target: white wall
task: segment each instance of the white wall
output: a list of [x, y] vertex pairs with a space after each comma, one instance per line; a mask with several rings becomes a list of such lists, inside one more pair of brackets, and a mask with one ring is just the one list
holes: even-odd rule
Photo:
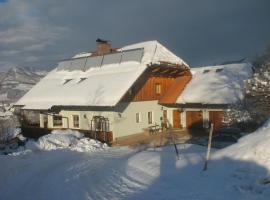
[[[113, 133], [113, 138], [115, 138], [143, 132], [145, 128], [147, 128], [152, 125], [156, 124], [161, 125], [160, 117], [162, 117], [162, 112], [161, 107], [158, 103], [158, 101], [145, 101], [143, 102], [139, 102], [121, 103], [116, 106], [113, 111], [98, 111], [70, 110], [61, 110], [59, 114], [62, 116], [63, 126], [53, 126], [53, 118], [50, 113], [48, 116], [48, 128], [67, 128], [76, 129], [89, 130], [91, 125], [91, 120], [93, 116], [101, 116], [105, 117], [109, 119], [110, 129]], [[79, 115], [79, 127], [73, 127], [73, 115]], [[153, 123], [148, 125], [148, 112], [152, 110], [153, 116]], [[140, 113], [140, 122], [136, 124], [136, 113]], [[40, 122], [42, 127], [44, 119], [42, 119], [44, 115], [40, 115]]]
[[[115, 138], [143, 132], [144, 130], [145, 129], [152, 125], [156, 124], [161, 125], [161, 121], [160, 118], [163, 114], [161, 110], [162, 106], [158, 105], [158, 101], [153, 101], [134, 102], [126, 103], [121, 103], [117, 105], [115, 109], [114, 128], [114, 136]], [[148, 124], [148, 114], [149, 110], [153, 112], [153, 122], [152, 124]], [[140, 123], [136, 123], [136, 113], [140, 113], [141, 119]]]
[[[48, 115], [48, 128], [65, 128], [78, 129], [89, 130], [91, 125], [91, 120], [93, 116], [103, 116], [109, 119], [110, 127], [110, 131], [113, 131], [113, 126], [114, 112], [112, 111], [79, 111], [63, 110], [59, 113], [63, 118], [62, 117], [63, 122], [63, 126], [53, 126], [53, 118], [51, 114]], [[73, 124], [73, 115], [78, 115], [79, 117], [79, 127], [74, 127]], [[43, 123], [44, 120], [42, 119], [44, 115], [45, 114], [40, 114], [40, 117], [41, 127], [44, 126]]]

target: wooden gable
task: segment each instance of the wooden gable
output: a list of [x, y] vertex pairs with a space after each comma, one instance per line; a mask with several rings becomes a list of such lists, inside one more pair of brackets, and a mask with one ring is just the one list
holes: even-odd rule
[[[159, 100], [163, 98], [165, 94], [168, 95], [173, 95], [171, 94], [166, 94], [171, 87], [175, 82], [178, 77], [187, 76], [187, 74], [190, 74], [189, 69], [183, 66], [176, 66], [167, 65], [163, 63], [162, 65], [155, 65], [149, 66], [142, 76], [137, 80], [121, 100], [122, 102], [139, 101]], [[186, 81], [181, 81], [185, 84], [186, 84]], [[179, 91], [174, 93], [179, 94]], [[182, 83], [178, 81], [179, 85]], [[177, 89], [179, 88], [174, 88]]]

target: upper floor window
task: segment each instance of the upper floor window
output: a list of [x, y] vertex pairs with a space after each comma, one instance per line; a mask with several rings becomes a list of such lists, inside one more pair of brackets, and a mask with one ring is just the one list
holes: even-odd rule
[[161, 94], [161, 84], [160, 83], [156, 83], [155, 86], [155, 93], [157, 94]]
[[79, 128], [79, 115], [73, 115], [73, 127], [75, 128]]
[[53, 126], [62, 126], [63, 124], [62, 120], [62, 116], [58, 115], [54, 115], [53, 118]]

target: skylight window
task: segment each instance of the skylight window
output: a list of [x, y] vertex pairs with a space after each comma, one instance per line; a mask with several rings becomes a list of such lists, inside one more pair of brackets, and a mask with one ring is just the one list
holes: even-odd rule
[[64, 85], [71, 81], [73, 79], [65, 79], [63, 83], [63, 85]]
[[88, 78], [80, 78], [80, 80], [76, 83], [80, 83], [87, 79]]
[[203, 73], [207, 73], [211, 71], [207, 69], [203, 71]]
[[224, 69], [222, 68], [218, 68], [220, 69], [216, 69], [216, 72], [220, 72]]

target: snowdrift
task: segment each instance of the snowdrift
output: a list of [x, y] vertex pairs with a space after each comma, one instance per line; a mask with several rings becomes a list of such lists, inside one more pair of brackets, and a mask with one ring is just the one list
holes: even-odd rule
[[26, 143], [26, 149], [34, 150], [50, 150], [63, 149], [67, 149], [74, 150], [80, 152], [90, 152], [95, 151], [100, 149], [104, 149], [108, 147], [107, 144], [99, 142], [99, 141], [87, 138], [84, 137], [83, 134], [77, 131], [69, 130], [54, 130], [49, 134], [39, 138], [37, 142], [33, 141], [30, 141]]
[[265, 167], [270, 171], [270, 147], [269, 149], [270, 141], [270, 118], [263, 126], [256, 131], [246, 136], [239, 139], [238, 143], [235, 144], [228, 147], [217, 152], [213, 156], [214, 159], [218, 159], [224, 157], [229, 157], [236, 160], [242, 160], [251, 161], [259, 164]]

